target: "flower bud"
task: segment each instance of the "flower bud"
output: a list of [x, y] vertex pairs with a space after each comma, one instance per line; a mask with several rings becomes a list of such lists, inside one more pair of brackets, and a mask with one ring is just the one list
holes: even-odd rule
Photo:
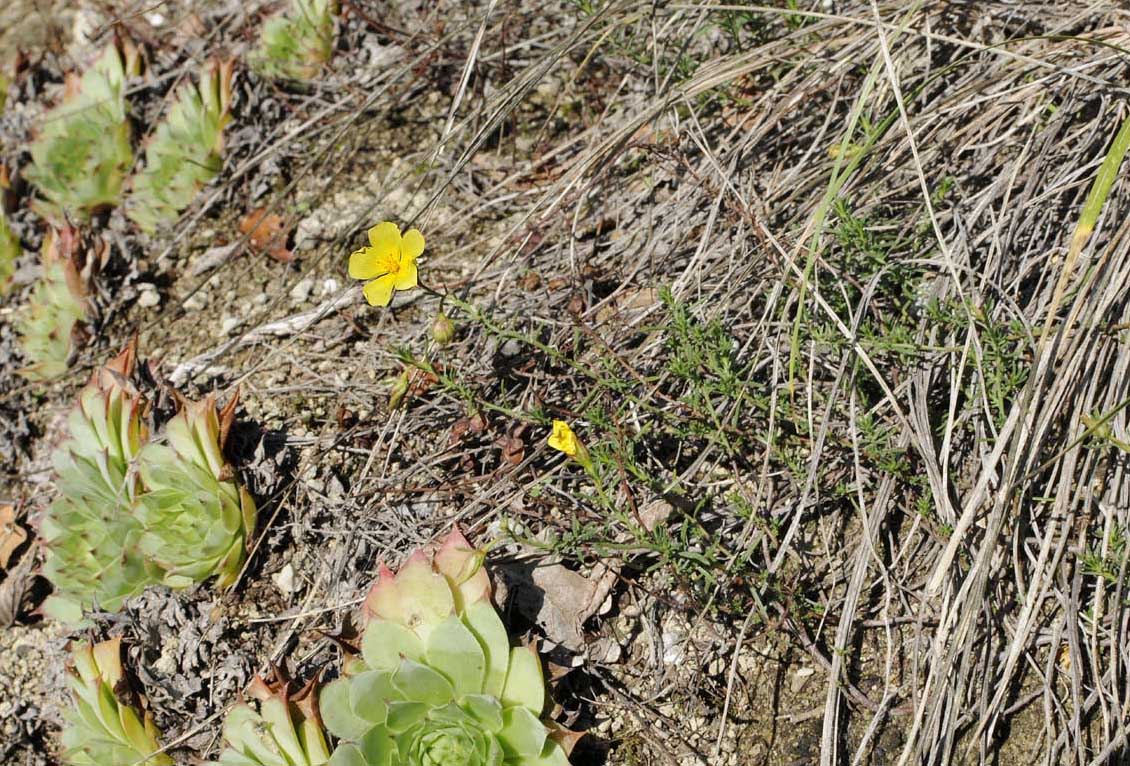
[[431, 334], [436, 343], [442, 346], [446, 345], [454, 339], [456, 329], [454, 323], [444, 313], [440, 312], [434, 319], [431, 326]]
[[389, 406], [390, 410], [395, 410], [402, 404], [409, 390], [409, 384], [408, 371], [406, 370], [394, 379], [389, 398]]

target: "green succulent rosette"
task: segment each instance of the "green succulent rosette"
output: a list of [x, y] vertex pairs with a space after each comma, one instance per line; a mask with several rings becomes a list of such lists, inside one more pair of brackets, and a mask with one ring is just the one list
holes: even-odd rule
[[[136, 513], [143, 530], [140, 540], [141, 551], [164, 571], [164, 582], [172, 587], [184, 587], [213, 575], [217, 576], [217, 586], [223, 588], [235, 583], [246, 556], [248, 539], [256, 524], [256, 505], [247, 490], [234, 479], [233, 471], [222, 456], [222, 435], [226, 432], [212, 396], [200, 402], [186, 404], [165, 428], [166, 444], [148, 443], [138, 454], [138, 472], [145, 491], [138, 496]], [[223, 415], [228, 422], [234, 409], [234, 399]]]
[[129, 510], [138, 492], [137, 476], [129, 468], [148, 437], [141, 418], [146, 403], [127, 381], [136, 359], [133, 345], [93, 375], [68, 418], [69, 438], [52, 454], [59, 493], [43, 518], [40, 529], [45, 549], [44, 574], [55, 586], [55, 593], [44, 603], [45, 614], [67, 622], [79, 622], [83, 609], [96, 605], [111, 612], [118, 609], [124, 600], [160, 579], [160, 571], [143, 557], [139, 545], [142, 529]]
[[149, 713], [139, 714], [135, 701], [128, 698], [128, 686], [124, 681], [119, 638], [93, 645], [81, 643], [73, 650], [73, 669], [68, 677], [75, 704], [64, 713], [68, 724], [62, 734], [62, 760], [71, 766], [173, 766], [174, 761], [167, 754], [159, 752], [158, 732]]
[[227, 744], [218, 761], [218, 766], [320, 766], [329, 760], [329, 752], [316, 707], [313, 683], [294, 695], [288, 694], [289, 684], [281, 677], [273, 687], [257, 677], [247, 691], [250, 701], [237, 704], [227, 715], [223, 727], [223, 735]]
[[131, 192], [125, 203], [126, 214], [144, 231], [153, 232], [162, 224], [174, 221], [192, 201], [202, 187], [218, 175], [222, 167], [223, 131], [231, 119], [230, 110], [233, 61], [221, 62], [217, 60], [209, 63], [201, 71], [197, 85], [189, 84], [181, 88], [167, 115], [156, 128], [145, 150], [145, 168], [133, 178]]
[[366, 623], [361, 642], [361, 654], [348, 660], [344, 676], [327, 685], [320, 695], [320, 712], [328, 730], [341, 739], [329, 762], [335, 766], [567, 766], [570, 734], [540, 720], [546, 697], [540, 660], [533, 648], [510, 646], [507, 633], [490, 600], [491, 586], [482, 564], [484, 552], [474, 549], [457, 529], [446, 538], [433, 556], [418, 550], [395, 575], [384, 565], [364, 604]]
[[68, 75], [63, 102], [45, 114], [39, 133], [30, 146], [32, 161], [24, 176], [37, 188], [40, 195], [32, 204], [37, 213], [59, 225], [69, 219], [84, 221], [95, 209], [118, 204], [125, 177], [133, 161], [131, 134], [124, 95], [127, 78], [139, 72], [139, 57], [136, 48], [126, 40], [117, 45], [109, 45], [90, 68], [80, 76]]
[[78, 234], [75, 229], [65, 227], [60, 230], [49, 229], [42, 246], [41, 255], [42, 273], [33, 291], [29, 304], [18, 315], [17, 324], [22, 352], [29, 363], [19, 371], [25, 378], [38, 381], [54, 379], [64, 374], [69, 367], [75, 348], [75, 335], [79, 325], [88, 318], [88, 300], [84, 284], [74, 260], [74, 253], [78, 246]]
[[339, 11], [337, 0], [292, 0], [290, 11], [267, 19], [262, 28], [258, 48], [250, 57], [251, 67], [263, 76], [302, 81], [312, 79], [332, 56], [335, 36], [334, 17]]

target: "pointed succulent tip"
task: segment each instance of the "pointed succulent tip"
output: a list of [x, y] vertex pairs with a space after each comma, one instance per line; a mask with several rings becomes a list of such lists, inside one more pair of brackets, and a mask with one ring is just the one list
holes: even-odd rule
[[274, 695], [271, 685], [266, 682], [261, 676], [256, 675], [245, 690], [244, 694], [249, 697], [257, 700], [261, 702], [266, 700]]
[[70, 646], [71, 662], [74, 670], [83, 681], [90, 682], [96, 679], [99, 675], [98, 668], [94, 655], [92, 646], [86, 640]]
[[219, 424], [219, 446], [221, 451], [225, 449], [231, 427], [234, 421], [236, 410], [240, 399], [241, 389], [238, 385], [230, 399], [220, 411], [218, 416]]
[[300, 689], [290, 697], [291, 701], [306, 720], [312, 721], [319, 727], [323, 726], [318, 703], [319, 695], [317, 691], [320, 686], [321, 673], [319, 672]]
[[457, 523], [441, 541], [441, 549], [452, 547], [471, 550], [473, 547], [464, 534]]
[[96, 368], [92, 375], [91, 384], [97, 388], [106, 389], [126, 384], [136, 365], [138, 346], [138, 338], [136, 333], [121, 352], [100, 368]]
[[184, 405], [184, 412], [188, 413], [187, 417], [196, 417], [205, 416], [210, 412], [215, 412], [216, 408], [216, 395], [214, 391], [208, 393], [203, 399], [197, 400], [185, 400]]
[[383, 616], [382, 611], [386, 613], [389, 611], [390, 602], [398, 598], [395, 573], [386, 565], [384, 561], [380, 561], [378, 565], [378, 579], [371, 587], [364, 601], [363, 610], [365, 621], [368, 622], [377, 617]]
[[465, 606], [490, 596], [491, 588], [489, 577], [482, 565], [485, 557], [485, 552], [473, 546], [456, 526], [442, 541], [435, 557], [435, 567], [459, 594]]
[[431, 567], [431, 561], [428, 555], [421, 549], [415, 549], [407, 558], [401, 568], [402, 571], [410, 567], [419, 566]]
[[101, 642], [93, 646], [92, 650], [94, 662], [96, 663], [100, 676], [112, 689], [123, 676], [123, 670], [121, 662], [121, 645], [122, 639], [118, 636], [105, 641]]

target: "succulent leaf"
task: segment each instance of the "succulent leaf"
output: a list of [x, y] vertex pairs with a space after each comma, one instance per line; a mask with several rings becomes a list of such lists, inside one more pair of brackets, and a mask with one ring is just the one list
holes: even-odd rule
[[559, 729], [538, 719], [544, 705], [544, 681], [537, 653], [528, 647], [511, 649], [507, 633], [490, 601], [490, 582], [482, 568], [484, 552], [474, 549], [456, 529], [433, 553], [415, 551], [396, 574], [383, 565], [363, 607], [366, 622], [361, 641], [361, 657], [352, 659], [346, 674], [323, 689], [319, 704], [328, 730], [342, 740], [329, 763], [339, 766], [568, 766], [568, 753], [553, 737]]
[[478, 640], [457, 616], [451, 615], [430, 634], [427, 647], [427, 663], [450, 680], [458, 697], [480, 693], [484, 687], [484, 678], [486, 667], [486, 658]]
[[251, 57], [251, 66], [259, 75], [299, 81], [311, 80], [332, 57], [335, 36], [334, 17], [339, 11], [337, 0], [292, 0], [289, 12], [269, 18], [263, 25], [257, 50]]
[[418, 660], [424, 657], [424, 646], [415, 633], [396, 623], [374, 618], [373, 622], [379, 621], [380, 626], [365, 631], [362, 637], [362, 656], [366, 664], [371, 668], [391, 671], [397, 668], [402, 657]]
[[504, 704], [525, 707], [539, 714], [544, 706], [544, 684], [540, 661], [535, 651], [531, 648], [512, 648], [506, 681], [501, 697]]
[[119, 699], [116, 692], [122, 688], [123, 672], [120, 659], [120, 639], [115, 639], [92, 646], [82, 642], [73, 649], [73, 668], [69, 679], [74, 699], [74, 707], [65, 713], [68, 723], [62, 734], [64, 762], [73, 766], [173, 766], [173, 759], [160, 751], [156, 728], [148, 713], [139, 713], [132, 700]]
[[81, 77], [69, 75], [63, 102], [45, 115], [39, 134], [30, 147], [32, 162], [24, 176], [37, 187], [40, 197], [33, 202], [34, 209], [50, 221], [61, 224], [68, 220], [86, 220], [91, 212], [100, 208], [118, 204], [124, 179], [133, 161], [124, 93], [126, 80], [139, 71], [139, 58], [135, 47], [128, 42], [106, 47], [97, 60]]
[[131, 191], [125, 202], [126, 213], [143, 231], [153, 232], [162, 224], [174, 221], [193, 200], [201, 188], [217, 176], [222, 166], [223, 131], [231, 119], [230, 111], [233, 62], [213, 60], [201, 70], [198, 85], [187, 84], [178, 91], [176, 99], [162, 122], [158, 124], [146, 148], [144, 169], [133, 177]]

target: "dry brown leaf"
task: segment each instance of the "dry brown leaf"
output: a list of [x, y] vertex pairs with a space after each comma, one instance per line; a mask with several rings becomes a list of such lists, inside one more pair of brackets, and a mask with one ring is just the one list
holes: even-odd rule
[[276, 214], [267, 214], [266, 209], [261, 207], [252, 210], [240, 220], [239, 229], [242, 234], [248, 237], [248, 243], [252, 249], [263, 253], [281, 262], [288, 263], [294, 260], [294, 253], [286, 247], [288, 229], [283, 218]]
[[516, 609], [541, 627], [548, 639], [575, 653], [583, 653], [586, 644], [582, 627], [586, 621], [599, 612], [617, 579], [619, 564], [598, 565], [591, 579], [560, 564], [551, 564], [533, 567], [505, 567], [503, 573], [509, 582], [509, 589]]
[[19, 547], [27, 540], [28, 534], [16, 521], [14, 504], [2, 504], [0, 508], [0, 569], [7, 569], [12, 556]]
[[24, 611], [25, 601], [35, 579], [32, 573], [33, 556], [25, 555], [18, 562], [6, 575], [0, 583], [0, 628], [6, 628], [15, 623], [21, 611]]

